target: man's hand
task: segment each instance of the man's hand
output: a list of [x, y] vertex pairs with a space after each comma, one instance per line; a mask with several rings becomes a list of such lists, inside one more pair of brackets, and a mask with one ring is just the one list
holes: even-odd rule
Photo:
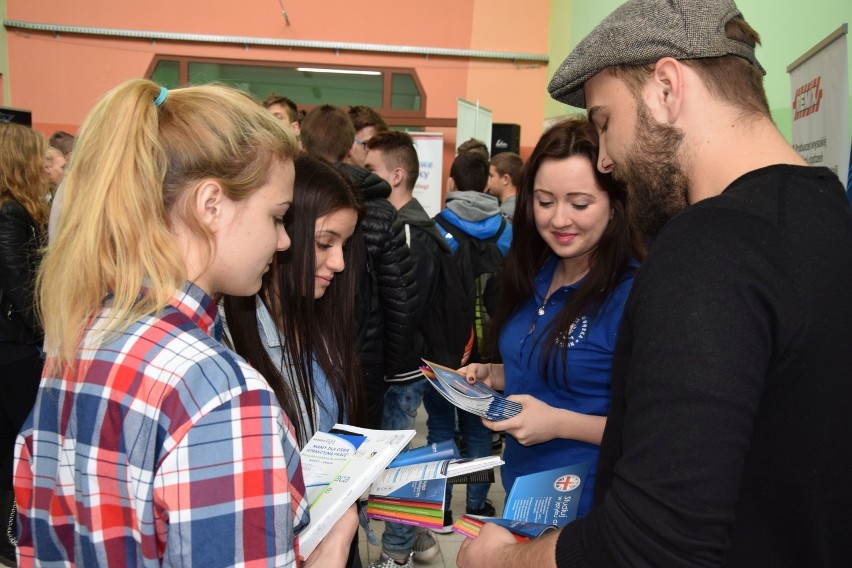
[[457, 567], [462, 568], [496, 568], [509, 565], [500, 563], [508, 553], [508, 547], [512, 547], [518, 544], [511, 532], [493, 523], [486, 522], [482, 528], [477, 539], [467, 539], [461, 545], [457, 558]]
[[457, 557], [457, 567], [462, 568], [524, 568], [528, 567], [543, 568], [556, 568], [556, 543], [559, 531], [552, 531], [543, 536], [533, 540], [519, 544], [509, 531], [492, 523], [485, 523], [476, 539], [464, 541]]

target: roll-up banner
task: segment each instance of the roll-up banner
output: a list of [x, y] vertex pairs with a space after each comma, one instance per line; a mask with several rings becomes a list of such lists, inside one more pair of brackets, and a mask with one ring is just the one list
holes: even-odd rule
[[792, 142], [795, 149], [809, 165], [826, 167], [833, 171], [846, 187], [849, 180], [850, 141], [849, 122], [849, 86], [847, 44], [847, 23], [843, 25], [787, 67], [791, 79], [793, 120], [792, 125]]
[[442, 180], [443, 138], [442, 133], [426, 132], [410, 132], [415, 145], [419, 163], [419, 175], [414, 188], [413, 195], [422, 205], [429, 217], [433, 217], [441, 211], [442, 203]]
[[487, 148], [491, 149], [493, 115], [492, 111], [480, 105], [479, 101], [471, 102], [457, 97], [457, 117], [456, 150], [463, 143], [472, 138], [477, 139], [483, 142]]

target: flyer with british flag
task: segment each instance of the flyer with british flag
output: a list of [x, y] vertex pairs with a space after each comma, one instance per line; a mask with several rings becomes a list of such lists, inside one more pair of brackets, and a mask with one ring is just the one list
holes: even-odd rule
[[502, 518], [473, 517], [469, 515], [462, 516], [453, 525], [454, 531], [468, 538], [477, 538], [483, 523], [488, 522], [497, 524], [509, 530], [519, 542], [537, 537], [546, 532], [566, 525], [576, 519], [579, 501], [592, 463], [582, 463], [518, 477], [515, 481], [506, 500]]
[[592, 463], [582, 463], [518, 477], [510, 490], [504, 509], [503, 518], [519, 521], [562, 527], [576, 519], [579, 501]]

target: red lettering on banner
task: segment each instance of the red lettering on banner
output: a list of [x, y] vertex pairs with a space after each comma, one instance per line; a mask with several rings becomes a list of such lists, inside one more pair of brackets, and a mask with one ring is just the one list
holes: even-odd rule
[[820, 104], [823, 94], [820, 84], [821, 76], [812, 80], [808, 83], [798, 88], [795, 93], [793, 101], [794, 121], [803, 118], [819, 111]]

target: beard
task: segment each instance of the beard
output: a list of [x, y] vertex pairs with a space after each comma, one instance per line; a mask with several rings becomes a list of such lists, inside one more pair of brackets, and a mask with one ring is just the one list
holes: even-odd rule
[[613, 175], [627, 186], [628, 195], [627, 204], [628, 219], [641, 233], [650, 238], [655, 238], [667, 223], [689, 205], [688, 196], [689, 180], [681, 164], [681, 155], [684, 133], [678, 128], [656, 122], [651, 116], [650, 111], [643, 101], [637, 100], [637, 122], [634, 143], [627, 153], [621, 167], [616, 169]]

